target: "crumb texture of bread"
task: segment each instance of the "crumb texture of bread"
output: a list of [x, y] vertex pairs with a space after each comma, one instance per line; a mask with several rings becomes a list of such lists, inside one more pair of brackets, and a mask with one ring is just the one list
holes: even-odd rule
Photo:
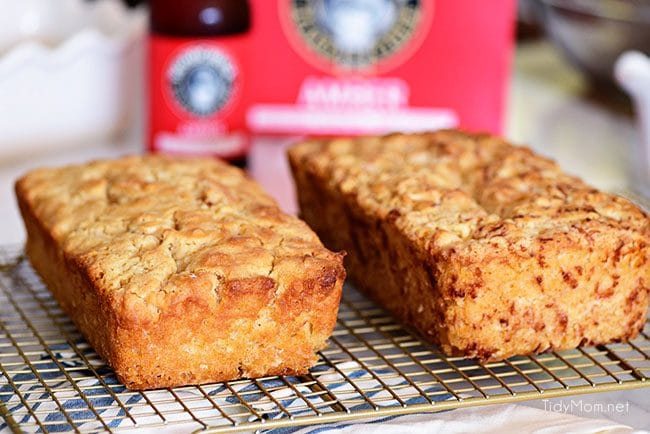
[[26, 252], [33, 265], [55, 297], [98, 353], [111, 365], [120, 380], [131, 389], [158, 388], [281, 374], [303, 374], [317, 361], [316, 352], [325, 346], [335, 324], [345, 274], [342, 254], [329, 252], [304, 222], [281, 211], [273, 200], [240, 170], [214, 159], [175, 158], [160, 156], [135, 156], [51, 169], [39, 169], [29, 173], [16, 182], [16, 193], [28, 234]]
[[626, 199], [599, 191], [562, 171], [555, 162], [494, 136], [446, 130], [436, 132], [350, 139], [315, 140], [297, 144], [288, 151], [302, 215], [329, 248], [348, 251], [347, 268], [351, 279], [362, 290], [449, 355], [460, 355], [492, 361], [518, 355], [573, 348], [583, 344], [602, 344], [634, 338], [646, 321], [650, 280], [650, 218]]

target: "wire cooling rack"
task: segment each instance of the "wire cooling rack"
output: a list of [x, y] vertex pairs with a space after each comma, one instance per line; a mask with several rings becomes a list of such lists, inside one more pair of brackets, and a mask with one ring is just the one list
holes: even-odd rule
[[346, 287], [333, 337], [309, 375], [260, 378], [207, 385], [139, 392], [127, 390], [87, 343], [59, 307], [21, 254], [20, 249], [0, 248], [0, 411], [7, 427], [20, 432], [42, 432], [65, 431], [90, 432], [122, 431], [139, 427], [174, 432], [204, 431], [217, 432], [249, 431], [408, 413], [433, 411], [477, 405], [646, 386], [650, 385], [650, 326], [648, 322], [640, 337], [630, 342], [527, 357], [517, 357], [501, 362], [481, 364], [473, 360], [446, 357], [399, 325], [384, 311], [350, 287]]

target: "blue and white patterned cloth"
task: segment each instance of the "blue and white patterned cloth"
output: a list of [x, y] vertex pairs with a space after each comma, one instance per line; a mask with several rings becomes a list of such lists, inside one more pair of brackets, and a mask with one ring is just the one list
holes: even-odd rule
[[[195, 388], [182, 388], [174, 390], [176, 397], [168, 390], [149, 391], [144, 394], [129, 392], [119, 384], [109, 369], [99, 361], [93, 367], [105, 382], [102, 386], [90, 370], [69, 351], [67, 344], [61, 344], [59, 348], [50, 347], [50, 352], [56, 356], [56, 362], [46, 353], [40, 356], [39, 375], [54, 393], [58, 405], [33, 372], [18, 373], [11, 378], [13, 384], [20, 384], [20, 394], [32, 403], [32, 409], [42, 415], [49, 431], [58, 432], [70, 431], [72, 427], [58, 407], [62, 405], [81, 431], [105, 430], [86, 402], [70, 387], [70, 383], [58, 366], [63, 365], [71, 378], [80, 378], [75, 385], [84, 390], [85, 396], [111, 429], [132, 427], [132, 420], [125, 418], [125, 412], [106, 391], [107, 385], [117, 396], [129, 396], [121, 402], [137, 421], [143, 432], [154, 431], [146, 424], [159, 421], [158, 417], [151, 414], [152, 408], [146, 404], [146, 399], [156, 404], [156, 408], [164, 413], [174, 409], [180, 417], [176, 422], [172, 416], [167, 426], [154, 429], [159, 433], [183, 433], [202, 428], [184, 412], [178, 412], [179, 400], [185, 400], [189, 406], [205, 397]], [[542, 433], [567, 432], [593, 433], [598, 432], [625, 433], [634, 432], [630, 428], [610, 421], [580, 418], [569, 414], [559, 414], [517, 405], [492, 405], [436, 413], [385, 417], [361, 421], [347, 421], [323, 425], [273, 429], [265, 432], [276, 434], [311, 434], [337, 432], [358, 434], [363, 433], [468, 432], [499, 432], [503, 434], [513, 432], [538, 432]], [[326, 365], [317, 366], [312, 374], [341, 400], [352, 399], [359, 396], [351, 383], [364, 390], [380, 389], [366, 394], [377, 402], [387, 405], [396, 405], [388, 391], [382, 389], [373, 375], [353, 361], [335, 363], [336, 371]], [[247, 413], [246, 408], [232, 390], [244, 397], [246, 404], [269, 420], [286, 417], [254, 382], [243, 382], [229, 388], [223, 384], [203, 386], [203, 391], [239, 423], [247, 421], [234, 415], [238, 413]], [[272, 391], [271, 396], [294, 414], [309, 413], [308, 409], [293, 409], [305, 405], [295, 390], [307, 394], [314, 391], [301, 384], [302, 380], [285, 377], [294, 389], [278, 378], [260, 381], [262, 387]], [[40, 432], [6, 377], [0, 378], [0, 397], [7, 410], [26, 432]], [[416, 391], [401, 378], [396, 377], [387, 384], [403, 397], [417, 395]], [[322, 409], [324, 401], [319, 395], [312, 396], [309, 402]], [[403, 400], [408, 404], [424, 403], [424, 398], [418, 397]], [[450, 399], [450, 395], [442, 393], [433, 395], [438, 400]], [[371, 408], [367, 403], [361, 403], [351, 411]], [[0, 431], [9, 431], [6, 421], [0, 427]], [[435, 392], [438, 386], [427, 389], [427, 393]], [[345, 372], [350, 381], [339, 372]]]
[[[210, 403], [200, 390], [194, 387], [174, 389], [173, 394], [168, 390], [157, 390], [138, 393], [128, 391], [117, 380], [110, 369], [96, 358], [94, 372], [74, 353], [68, 344], [49, 345], [49, 353], [56, 355], [56, 361], [45, 351], [38, 362], [38, 374], [53, 392], [48, 391], [26, 363], [20, 371], [27, 371], [12, 375], [10, 383], [5, 376], [0, 376], [0, 399], [15, 422], [27, 431], [41, 432], [33, 417], [26, 410], [21, 398], [25, 397], [50, 432], [67, 432], [73, 427], [60, 409], [61, 405], [81, 430], [101, 430], [105, 428], [94, 413], [98, 413], [110, 429], [133, 427], [133, 422], [107, 389], [118, 396], [140, 427], [146, 428], [148, 424], [161, 421], [147, 401], [154, 403], [156, 408], [168, 418], [167, 411], [176, 411], [176, 417], [171, 417], [168, 426], [171, 431], [183, 432], [192, 428], [201, 428], [188, 413], [179, 411], [179, 400]], [[284, 381], [278, 378], [250, 382], [235, 382], [228, 387], [224, 384], [202, 386], [203, 391], [238, 423], [258, 420], [253, 414], [243, 419], [241, 413], [250, 413], [232, 390], [236, 391], [249, 407], [262, 415], [265, 420], [275, 420], [287, 417], [271, 399], [263, 393], [262, 389], [271, 390], [270, 395], [295, 416], [313, 414], [299, 394], [308, 395], [309, 402], [323, 411], [332, 411], [322, 396], [302, 384], [305, 378], [285, 377]], [[364, 390], [378, 389], [365, 394], [380, 405], [396, 405], [397, 399], [381, 386], [375, 375], [386, 374], [379, 369], [371, 373], [352, 361], [334, 362], [336, 369], [329, 365], [320, 365], [312, 370], [312, 377], [327, 385], [327, 389], [342, 401], [361, 397], [353, 386]], [[411, 386], [401, 376], [383, 380], [405, 404], [426, 403], [425, 399]], [[438, 386], [431, 386], [425, 392], [439, 392], [434, 400], [444, 400], [451, 397]], [[218, 420], [218, 410], [212, 409], [212, 414], [203, 410], [200, 416], [208, 422]], [[353, 411], [372, 409], [369, 404], [360, 400], [359, 404], [348, 408]], [[84, 393], [86, 401], [74, 390], [67, 374]], [[281, 428], [271, 432], [284, 433], [295, 432], [301, 428]], [[84, 341], [76, 343], [78, 349], [88, 345]], [[100, 383], [95, 373], [104, 381], [105, 386]], [[183, 420], [190, 425], [176, 425]], [[0, 428], [7, 428], [6, 420]], [[17, 384], [20, 394], [14, 392]], [[345, 372], [347, 379], [340, 373]]]

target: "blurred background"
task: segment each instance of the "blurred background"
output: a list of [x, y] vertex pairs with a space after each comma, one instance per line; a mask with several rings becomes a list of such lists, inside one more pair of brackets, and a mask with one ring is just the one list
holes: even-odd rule
[[306, 136], [350, 135], [456, 127], [497, 133], [555, 159], [568, 171], [603, 189], [650, 194], [650, 0], [265, 0], [129, 0], [0, 0], [0, 177], [0, 218], [4, 243], [22, 242], [24, 237], [13, 201], [12, 182], [27, 169], [132, 153], [161, 152], [173, 154], [218, 156], [244, 167], [289, 211], [296, 211], [284, 154], [286, 146]]

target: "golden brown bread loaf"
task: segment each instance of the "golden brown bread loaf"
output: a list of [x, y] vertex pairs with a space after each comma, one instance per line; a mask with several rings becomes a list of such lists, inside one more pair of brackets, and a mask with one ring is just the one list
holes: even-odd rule
[[540, 157], [527, 148], [513, 146], [498, 138], [486, 135], [472, 135], [452, 130], [423, 134], [303, 142], [289, 150], [302, 215], [329, 248], [348, 251], [347, 268], [352, 280], [365, 292], [449, 354], [492, 360], [544, 351], [573, 348], [581, 344], [599, 344], [633, 338], [646, 321], [650, 280], [650, 220], [641, 210], [623, 198], [600, 192], [561, 171], [553, 161]]
[[127, 158], [30, 172], [16, 183], [16, 192], [28, 233], [27, 255], [65, 312], [69, 314], [96, 351], [114, 368], [120, 380], [130, 388], [141, 389], [229, 380], [244, 377], [304, 373], [317, 359], [315, 352], [323, 348], [334, 327], [344, 276], [342, 256], [326, 250], [312, 231], [302, 221], [281, 212], [273, 200], [238, 169], [212, 159], [175, 159], [157, 156]]

